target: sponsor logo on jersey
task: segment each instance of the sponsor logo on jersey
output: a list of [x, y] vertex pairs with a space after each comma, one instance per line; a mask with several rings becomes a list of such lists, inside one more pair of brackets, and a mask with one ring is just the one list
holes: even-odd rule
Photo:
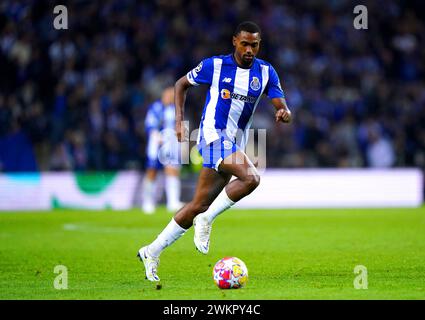
[[221, 98], [224, 99], [234, 99], [249, 103], [255, 103], [257, 99], [256, 97], [248, 96], [243, 95], [231, 92], [227, 89], [222, 89], [221, 92]]
[[229, 78], [227, 77], [223, 79], [222, 82], [229, 83], [232, 81], [232, 78]]
[[250, 86], [252, 90], [256, 91], [260, 89], [261, 88], [261, 84], [258, 77], [253, 77], [251, 83], [250, 81]]
[[231, 98], [231, 94], [229, 90], [225, 89], [222, 89], [221, 91], [221, 95], [222, 99], [229, 99]]

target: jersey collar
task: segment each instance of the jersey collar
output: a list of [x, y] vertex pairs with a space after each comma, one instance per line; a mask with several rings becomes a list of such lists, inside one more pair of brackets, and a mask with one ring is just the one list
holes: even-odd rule
[[242, 69], [251, 69], [253, 66], [255, 62], [256, 58], [256, 57], [253, 58], [252, 63], [250, 67], [245, 67], [238, 64], [234, 56], [234, 53], [231, 53], [230, 55], [232, 59], [232, 60], [237, 66], [238, 67]]

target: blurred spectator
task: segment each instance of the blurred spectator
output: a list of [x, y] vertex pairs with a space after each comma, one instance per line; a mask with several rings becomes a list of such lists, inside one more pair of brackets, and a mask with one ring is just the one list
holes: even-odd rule
[[57, 171], [66, 170], [71, 170], [73, 167], [70, 153], [69, 153], [65, 144], [66, 143], [59, 143], [53, 147], [49, 165], [49, 170]]
[[391, 167], [394, 163], [395, 160], [393, 147], [389, 140], [382, 136], [379, 130], [371, 130], [369, 133], [369, 141], [367, 149], [367, 155], [368, 165], [371, 167]]

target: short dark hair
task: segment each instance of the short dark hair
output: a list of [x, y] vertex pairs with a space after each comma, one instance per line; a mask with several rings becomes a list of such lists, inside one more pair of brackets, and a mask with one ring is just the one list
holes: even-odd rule
[[255, 23], [251, 21], [244, 21], [238, 25], [234, 33], [234, 36], [237, 36], [241, 31], [245, 31], [251, 33], [259, 33], [260, 37], [261, 35], [261, 30], [259, 26]]

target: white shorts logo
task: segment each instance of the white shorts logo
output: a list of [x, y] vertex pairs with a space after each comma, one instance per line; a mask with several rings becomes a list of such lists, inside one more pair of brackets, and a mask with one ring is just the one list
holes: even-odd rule
[[231, 141], [226, 140], [224, 141], [223, 142], [223, 147], [227, 150], [231, 149], [233, 145]]

